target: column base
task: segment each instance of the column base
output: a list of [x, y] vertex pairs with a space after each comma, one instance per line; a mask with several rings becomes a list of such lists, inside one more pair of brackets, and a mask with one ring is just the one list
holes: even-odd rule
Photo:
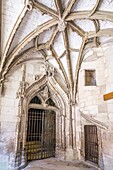
[[23, 168], [27, 165], [26, 155], [24, 150], [20, 151], [18, 151], [14, 156], [14, 154], [10, 156], [10, 164], [9, 169], [12, 170], [17, 170]]
[[71, 161], [76, 160], [78, 160], [78, 153], [76, 148], [72, 149], [73, 148], [67, 148], [65, 154], [65, 160]]
[[65, 158], [65, 151], [62, 149], [58, 149], [57, 147], [55, 157], [61, 160], [64, 160]]

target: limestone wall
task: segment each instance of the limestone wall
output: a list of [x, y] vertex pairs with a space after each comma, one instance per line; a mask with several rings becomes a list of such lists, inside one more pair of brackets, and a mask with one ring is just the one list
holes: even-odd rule
[[[19, 110], [20, 106], [20, 100], [19, 96], [20, 83], [22, 82], [23, 72], [23, 64], [20, 64], [16, 69], [11, 71], [7, 78], [7, 80], [4, 84], [4, 88], [3, 93], [1, 97], [1, 103], [0, 126], [0, 169], [1, 167], [5, 170], [8, 166], [12, 168], [14, 165], [13, 166], [14, 160], [14, 154], [17, 150], [17, 141], [19, 126], [18, 126], [21, 119], [21, 114]], [[27, 84], [27, 87], [34, 83], [35, 82], [42, 76], [46, 74], [48, 70], [44, 69], [43, 59], [40, 60], [42, 61], [32, 61], [32, 60], [25, 63], [24, 74], [24, 80]], [[56, 146], [59, 149], [65, 145], [63, 139], [64, 141], [64, 134], [62, 134], [64, 131], [63, 127], [64, 125], [64, 116], [62, 116], [62, 122], [61, 124], [61, 119], [60, 112], [58, 112], [56, 116], [57, 122], [56, 132], [57, 136], [56, 140], [57, 142]], [[26, 110], [26, 104], [24, 107], [24, 113]], [[63, 110], [61, 115], [66, 114]], [[24, 121], [24, 126], [26, 123], [26, 121]], [[58, 76], [56, 71], [56, 76]], [[65, 86], [64, 84], [60, 86]], [[66, 132], [68, 135], [68, 130]], [[62, 105], [60, 102], [59, 108], [61, 104]], [[68, 128], [68, 125], [65, 127]], [[65, 83], [63, 82], [59, 81], [62, 83]], [[61, 126], [62, 123], [62, 128]]]
[[18, 113], [18, 99], [16, 98], [16, 94], [18, 90], [19, 86], [19, 83], [21, 78], [21, 74], [20, 69], [17, 69], [10, 77], [9, 75], [7, 82], [5, 82], [4, 87], [4, 93], [1, 97], [0, 118], [1, 125], [0, 134], [0, 168], [1, 168], [5, 169], [8, 165], [10, 153], [14, 152], [16, 133], [16, 125]]
[[[4, 84], [4, 91], [0, 99], [0, 140], [0, 168], [3, 168], [9, 165], [6, 165], [9, 163], [9, 159], [11, 156], [11, 154], [15, 152], [15, 144], [17, 136], [17, 126], [19, 111], [19, 98], [17, 98], [17, 94], [20, 86], [20, 81], [22, 81], [22, 69], [20, 64], [20, 67], [10, 73], [11, 74], [7, 77], [7, 81]], [[35, 76], [38, 75], [40, 75], [41, 72], [40, 63], [34, 63], [36, 64], [29, 62], [26, 65], [26, 74], [25, 79], [28, 84], [32, 84], [35, 80]], [[3, 163], [3, 167], [2, 166], [2, 165]]]
[[[72, 109], [74, 139], [74, 141], [76, 137], [76, 145], [79, 153], [78, 157], [80, 160], [82, 152], [85, 152], [80, 148], [84, 149], [84, 140], [81, 135], [81, 130], [83, 134], [83, 125], [89, 123], [81, 117], [80, 112], [81, 111], [88, 116], [103, 123], [106, 125], [105, 129], [101, 129], [102, 141], [102, 155], [101, 159], [102, 165], [106, 170], [112, 170], [113, 154], [113, 100], [105, 101], [103, 99], [103, 95], [112, 91], [113, 89], [113, 80], [112, 76], [113, 68], [113, 58], [112, 60], [113, 46], [110, 44], [104, 44], [97, 48], [91, 48], [87, 49], [84, 53], [85, 58], [81, 66], [80, 70], [78, 86], [78, 93], [77, 106]], [[0, 112], [0, 161], [4, 162], [3, 166], [7, 166], [9, 154], [13, 151], [15, 147], [14, 143], [16, 134], [15, 131], [17, 127], [17, 123], [18, 109], [19, 100], [16, 96], [19, 88], [22, 75], [21, 68], [17, 68], [6, 80], [4, 84], [4, 93], [1, 97], [0, 105], [1, 103]], [[62, 32], [66, 26], [66, 24], [63, 20], [63, 24], [59, 19], [59, 34], [56, 38], [52, 45], [53, 45], [58, 55], [56, 58], [60, 60], [65, 72], [66, 72], [67, 78], [69, 78], [69, 70], [66, 57], [65, 51], [70, 51], [71, 64], [72, 68], [73, 80], [75, 80], [75, 73], [77, 61], [82, 44], [82, 37], [78, 35], [81, 31], [77, 33], [70, 29], [68, 30], [69, 48], [65, 47], [65, 43], [62, 34]], [[2, 53], [3, 53], [6, 43], [14, 25], [21, 12], [24, 5], [25, 0], [2, 0]], [[36, 28], [47, 21], [51, 19], [52, 17], [35, 9], [31, 10], [33, 11], [28, 11], [25, 17], [19, 27], [10, 47], [8, 54], [31, 32]], [[30, 57], [33, 57], [34, 62], [27, 62], [26, 67], [26, 81], [29, 85], [32, 84], [39, 75], [42, 74], [42, 68], [40, 67], [40, 63], [35, 60], [38, 54], [38, 51], [35, 56], [31, 55]], [[95, 4], [95, 0], [90, 1], [80, 0], [73, 6], [72, 11], [92, 10]], [[95, 25], [92, 20], [80, 20], [76, 19], [76, 24], [86, 32], [81, 36], [85, 37], [89, 31], [95, 31]], [[96, 69], [96, 86], [85, 86], [85, 69]], [[46, 59], [58, 69], [61, 75], [63, 75], [58, 63], [55, 58], [52, 58], [52, 55], [47, 48], [43, 54]], [[39, 44], [47, 42], [54, 31], [54, 27], [50, 29], [43, 32], [39, 37]], [[113, 6], [113, 2], [109, 2], [108, 0], [103, 0], [100, 6], [99, 4], [98, 10], [106, 10], [112, 11]], [[100, 28], [113, 28], [112, 22], [104, 20], [105, 21], [100, 20], [99, 22]], [[49, 1], [41, 0], [37, 1], [44, 4], [53, 9], [56, 10], [55, 4], [53, 0]], [[68, 144], [70, 139], [69, 132], [69, 122], [70, 116], [68, 111], [67, 119], [66, 131], [68, 138]], [[22, 49], [23, 51], [29, 47], [32, 47], [36, 45], [34, 38], [33, 41]], [[64, 80], [63, 78], [61, 87], [66, 93], [66, 84], [64, 84]], [[68, 1], [62, 0], [62, 4], [66, 7]], [[103, 42], [105, 37], [99, 37], [99, 41]], [[22, 58], [28, 59], [28, 53]], [[60, 83], [61, 77], [56, 78]], [[69, 107], [68, 103], [64, 110]], [[110, 37], [106, 37], [107, 41]], [[25, 59], [21, 59], [21, 63]]]
[[[109, 100], [104, 102], [104, 103], [107, 107], [107, 112], [108, 126], [109, 126], [108, 130], [103, 132], [103, 137], [102, 135], [103, 141], [103, 151], [104, 155], [103, 156], [105, 169], [108, 170], [113, 168], [113, 99]], [[113, 53], [113, 45], [111, 44], [105, 44], [107, 45], [103, 45], [103, 53], [105, 57], [105, 73], [106, 85], [106, 89], [105, 94], [108, 93], [112, 92], [113, 90], [113, 61], [112, 57]]]
[[[101, 122], [108, 126], [108, 129], [104, 130], [103, 129], [102, 127], [101, 131], [102, 139], [99, 139], [102, 141], [102, 145], [100, 149], [101, 150], [102, 148], [102, 157], [100, 157], [101, 161], [103, 160], [103, 166], [105, 170], [112, 170], [113, 164], [112, 165], [113, 159], [113, 118], [113, 100], [104, 101], [103, 99], [103, 95], [107, 93], [112, 92], [113, 82], [112, 72], [113, 67], [112, 52], [112, 45], [110, 44], [104, 44], [99, 48], [91, 50], [93, 52], [88, 55], [88, 51], [85, 55], [86, 55], [84, 61], [81, 66], [79, 77], [78, 92], [79, 99], [78, 102], [79, 108], [83, 113], [92, 118]], [[85, 86], [85, 70], [89, 69], [93, 70], [92, 69], [96, 70], [96, 86]], [[82, 123], [84, 127], [85, 124], [94, 124], [92, 123], [82, 119]]]

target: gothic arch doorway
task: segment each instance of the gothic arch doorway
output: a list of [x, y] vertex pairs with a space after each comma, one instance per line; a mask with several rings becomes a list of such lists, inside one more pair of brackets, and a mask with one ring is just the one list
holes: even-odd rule
[[[27, 127], [26, 146], [26, 150], [27, 160], [29, 161], [31, 160], [42, 159], [50, 157], [54, 157], [55, 155], [56, 136], [56, 115], [55, 111], [51, 110], [48, 110], [44, 108], [43, 107], [41, 99], [37, 96], [35, 96], [30, 102], [30, 104], [32, 107], [28, 109], [28, 114]], [[51, 106], [55, 106], [55, 105], [51, 98], [49, 98], [46, 103], [46, 104]], [[39, 106], [43, 108], [39, 109], [35, 106]]]

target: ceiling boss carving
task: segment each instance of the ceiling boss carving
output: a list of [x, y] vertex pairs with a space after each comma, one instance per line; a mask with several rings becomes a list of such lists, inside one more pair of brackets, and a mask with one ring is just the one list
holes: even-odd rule
[[[101, 7], [102, 1], [100, 0], [95, 0], [93, 7], [89, 10], [76, 10], [79, 3], [82, 3], [81, 0], [69, 0], [65, 1], [61, 0], [53, 0], [51, 1], [54, 5], [54, 8], [50, 5], [45, 5], [47, 2], [35, 0], [26, 0], [23, 8], [13, 28], [6, 44], [3, 54], [1, 62], [1, 68], [0, 72], [1, 78], [0, 82], [2, 83], [5, 79], [6, 76], [11, 69], [13, 67], [16, 65], [18, 60], [22, 58], [24, 52], [30, 51], [31, 47], [24, 51], [24, 47], [31, 41], [35, 38], [35, 43], [31, 50], [34, 48], [42, 54], [46, 61], [47, 57], [46, 50], [48, 49], [51, 51], [52, 55], [59, 67], [61, 71], [68, 89], [72, 92], [73, 90], [75, 95], [76, 94], [79, 69], [82, 62], [82, 53], [84, 49], [86, 44], [92, 39], [97, 47], [100, 44], [99, 37], [104, 36], [113, 36], [113, 28], [100, 28], [100, 21], [106, 21], [113, 22], [113, 12], [109, 11], [99, 10], [100, 5]], [[19, 28], [28, 12], [28, 10], [31, 14], [33, 10], [40, 11], [42, 16], [47, 15], [52, 18], [47, 20], [41, 24], [38, 24], [37, 27], [28, 34], [9, 52], [10, 48], [13, 43], [13, 40], [16, 35]], [[39, 43], [40, 35], [44, 37], [47, 30], [52, 32], [48, 40], [47, 41]], [[75, 37], [70, 38], [70, 34], [77, 35], [81, 42], [81, 43], [76, 49], [76, 43], [78, 40], [74, 42]], [[93, 24], [92, 28], [89, 30], [86, 29], [84, 24], [77, 24], [82, 21], [88, 21], [89, 25]], [[77, 63], [75, 67], [73, 65], [73, 60], [72, 53], [76, 52]], [[63, 40], [63, 43], [61, 47], [60, 40], [57, 40], [59, 35]], [[64, 59], [66, 60], [67, 68], [65, 68], [63, 60]], [[56, 42], [59, 47], [59, 50], [55, 47]], [[62, 49], [61, 53], [58, 52]], [[48, 4], [51, 2], [48, 0], [48, 3]], [[21, 50], [23, 51], [21, 56]], [[32, 25], [32, 20], [31, 23]]]
[[60, 31], [64, 31], [66, 27], [66, 23], [67, 24], [63, 19], [59, 19], [58, 30]]

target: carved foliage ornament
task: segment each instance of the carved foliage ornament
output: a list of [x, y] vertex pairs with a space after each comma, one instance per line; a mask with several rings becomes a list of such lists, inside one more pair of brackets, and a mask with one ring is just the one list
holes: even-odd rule
[[24, 98], [25, 96], [25, 90], [28, 84], [27, 82], [23, 81], [21, 81], [20, 84], [20, 86], [16, 95], [18, 99], [19, 97]]

